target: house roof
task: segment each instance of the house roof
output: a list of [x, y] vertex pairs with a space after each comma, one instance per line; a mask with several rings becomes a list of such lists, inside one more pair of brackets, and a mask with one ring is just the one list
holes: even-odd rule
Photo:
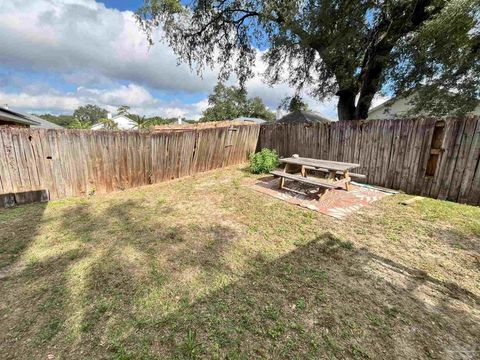
[[275, 122], [278, 123], [329, 123], [333, 121], [317, 113], [312, 112], [308, 111], [294, 111], [284, 116]]
[[29, 115], [25, 115], [30, 119], [35, 121], [40, 124], [36, 125], [33, 125], [30, 127], [35, 128], [56, 129], [63, 129], [63, 127], [57, 124], [53, 123], [34, 115], [28, 114]]
[[15, 111], [1, 107], [0, 108], [0, 120], [8, 121], [11, 122], [25, 125], [29, 125], [33, 128], [59, 129], [62, 129], [63, 127], [59, 125], [50, 122], [34, 115], [29, 114], [25, 114]]
[[375, 111], [379, 109], [390, 105], [394, 103], [394, 101], [398, 100], [398, 98], [393, 98], [389, 99], [376, 106], [369, 109], [369, 113]]
[[[416, 93], [417, 92], [413, 92], [407, 95], [405, 94], [401, 94], [396, 97], [391, 98], [376, 106], [369, 109], [369, 119], [395, 118], [401, 116], [408, 114], [409, 111], [413, 109], [415, 105], [412, 102]], [[480, 115], [480, 102], [475, 109], [469, 112], [469, 114], [474, 115]], [[416, 117], [425, 113], [421, 110], [416, 111]], [[449, 92], [453, 95], [455, 93]]]
[[28, 125], [32, 126], [35, 125], [39, 125], [39, 122], [29, 118], [27, 115], [16, 112], [6, 108], [0, 107], [0, 120], [24, 125]]

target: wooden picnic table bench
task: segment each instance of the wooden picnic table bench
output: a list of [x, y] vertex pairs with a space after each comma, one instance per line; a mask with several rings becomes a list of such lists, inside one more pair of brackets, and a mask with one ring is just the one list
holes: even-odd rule
[[[281, 189], [284, 187], [285, 179], [291, 180], [319, 187], [319, 199], [329, 190], [344, 187], [349, 192], [351, 179], [350, 170], [360, 167], [359, 164], [307, 158], [293, 156], [280, 159], [280, 163], [286, 164], [283, 170], [275, 170], [270, 173], [276, 177], [280, 177], [279, 188]], [[314, 177], [307, 176], [307, 170], [316, 170], [328, 173], [326, 179], [322, 179]], [[364, 175], [358, 174], [354, 175], [358, 177], [364, 177]], [[300, 171], [300, 175], [296, 174]]]

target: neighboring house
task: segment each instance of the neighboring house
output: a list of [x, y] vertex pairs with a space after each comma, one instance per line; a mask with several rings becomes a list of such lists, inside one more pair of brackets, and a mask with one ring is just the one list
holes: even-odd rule
[[35, 128], [58, 129], [62, 129], [62, 127], [56, 124], [47, 121], [41, 118], [34, 115], [28, 114], [24, 114], [4, 107], [0, 107], [0, 126], [9, 126], [24, 127]]
[[[410, 103], [412, 98], [411, 97], [398, 97], [387, 101], [377, 106], [372, 108], [369, 112], [368, 119], [391, 119], [400, 118], [406, 116], [409, 110], [410, 110], [415, 106]], [[474, 115], [480, 115], [480, 104], [469, 114]], [[422, 115], [421, 113], [416, 115]]]
[[233, 121], [240, 122], [245, 122], [258, 124], [262, 124], [267, 122], [268, 121], [258, 118], [244, 117], [240, 117], [235, 119], [231, 120]]
[[329, 123], [334, 121], [316, 113], [308, 111], [295, 111], [286, 115], [275, 121], [277, 123]]
[[[111, 120], [116, 123], [119, 130], [131, 130], [136, 128], [136, 126], [135, 122], [131, 120], [131, 119], [124, 115], [117, 115], [113, 117], [112, 118], [112, 114], [109, 113], [107, 116], [108, 119]], [[92, 130], [102, 130], [104, 126], [100, 123], [98, 123], [92, 126]]]
[[4, 107], [0, 107], [0, 126], [28, 127], [30, 127], [33, 125], [39, 125], [39, 123], [31, 119], [25, 115], [20, 113], [16, 112]]

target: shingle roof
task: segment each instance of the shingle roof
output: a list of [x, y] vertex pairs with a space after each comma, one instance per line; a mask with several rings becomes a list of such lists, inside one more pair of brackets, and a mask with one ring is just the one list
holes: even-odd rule
[[64, 128], [59, 125], [50, 122], [34, 115], [29, 114], [25, 114], [15, 111], [1, 107], [0, 108], [0, 120], [16, 123], [20, 124], [29, 125], [33, 128], [59, 129]]
[[0, 120], [26, 125], [37, 125], [40, 124], [36, 121], [27, 117], [26, 115], [1, 107], [0, 108]]
[[333, 121], [316, 113], [307, 111], [296, 111], [288, 114], [284, 116], [280, 119], [275, 122], [279, 123], [329, 123]]
[[63, 127], [59, 125], [48, 121], [44, 119], [34, 115], [29, 114], [25, 116], [29, 117], [28, 118], [33, 120], [39, 123], [39, 125], [34, 125], [30, 126], [33, 128], [37, 128], [56, 129], [63, 129]]

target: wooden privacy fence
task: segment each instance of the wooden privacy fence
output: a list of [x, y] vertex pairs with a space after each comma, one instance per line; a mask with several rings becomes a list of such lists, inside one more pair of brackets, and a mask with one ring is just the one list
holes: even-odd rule
[[282, 156], [289, 156], [296, 153], [301, 156], [331, 160], [358, 163], [362, 166], [356, 172], [367, 175], [366, 183], [404, 191], [411, 194], [415, 194], [476, 205], [480, 205], [480, 118], [476, 117], [443, 119], [425, 118], [394, 120], [347, 121], [324, 124], [284, 124], [262, 125], [260, 135], [258, 148], [273, 148]]
[[245, 125], [152, 133], [136, 132], [69, 130], [38, 130], [19, 128], [4, 128], [0, 130], [0, 194], [48, 189], [51, 200], [97, 192], [108, 192], [163, 181], [244, 162], [250, 152], [254, 151], [258, 139], [258, 148], [266, 147], [276, 149], [281, 156], [289, 156], [295, 153], [308, 157], [358, 163], [362, 166], [357, 172], [367, 175], [366, 183], [401, 190], [405, 192], [466, 203], [480, 205], [480, 117], [442, 119], [428, 118], [393, 120], [349, 121], [309, 125], [301, 124]]
[[44, 130], [40, 129], [5, 128], [0, 130], [0, 194], [21, 192], [48, 188], [51, 200], [97, 192], [108, 192], [163, 181], [240, 163], [245, 162], [250, 152], [254, 151], [258, 140], [259, 125], [245, 125], [243, 126], [210, 128], [177, 132], [148, 133], [131, 131]]

